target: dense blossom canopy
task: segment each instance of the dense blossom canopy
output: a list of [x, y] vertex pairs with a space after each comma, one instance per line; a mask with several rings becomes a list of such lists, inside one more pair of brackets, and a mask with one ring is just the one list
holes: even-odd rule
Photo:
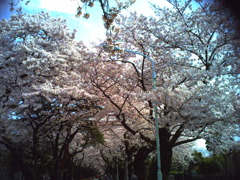
[[103, 141], [102, 136], [91, 120], [99, 110], [96, 98], [85, 91], [83, 85], [84, 81], [81, 75], [85, 70], [85, 65], [88, 60], [87, 48], [81, 43], [74, 40], [76, 31], [72, 32], [67, 28], [66, 20], [59, 18], [52, 18], [46, 13], [43, 12], [35, 15], [27, 15], [23, 14], [13, 15], [9, 21], [4, 20], [0, 21], [1, 26], [0, 31], [0, 103], [1, 107], [0, 112], [0, 133], [1, 131], [0, 141], [11, 153], [20, 164], [20, 168], [26, 178], [32, 180], [38, 178], [38, 173], [43, 174], [47, 172], [52, 178], [61, 179], [65, 179], [65, 172], [61, 169], [69, 168], [69, 164], [77, 154], [82, 153], [83, 149], [89, 146], [94, 146], [98, 143]]
[[[146, 179], [143, 170], [147, 159], [154, 160], [154, 154], [156, 149], [154, 120], [152, 100], [156, 101], [159, 120], [159, 126], [162, 170], [165, 178], [170, 171], [172, 158], [184, 161], [188, 153], [179, 153], [180, 149], [188, 149], [191, 145], [187, 144], [201, 138], [205, 139], [209, 149], [218, 152], [227, 152], [234, 143], [233, 136], [239, 136], [239, 47], [239, 38], [235, 29], [235, 21], [230, 14], [216, 5], [196, 0], [197, 6], [192, 7], [191, 1], [184, 1], [168, 0], [172, 5], [172, 9], [153, 6], [156, 14], [155, 18], [134, 14], [116, 18], [116, 25], [120, 29], [111, 32], [112, 37], [108, 41], [112, 47], [121, 45], [121, 49], [130, 49], [151, 57], [155, 61], [157, 76], [156, 90], [152, 91], [151, 63], [144, 57], [136, 56], [124, 51], [119, 51], [108, 53], [98, 46], [92, 51], [86, 48], [84, 44], [75, 40], [76, 31], [69, 31], [66, 24], [66, 20], [59, 18], [52, 18], [46, 13], [31, 15], [20, 14], [12, 16], [10, 20], [0, 20], [0, 128], [1, 134], [0, 141], [9, 151], [16, 152], [24, 146], [30, 147], [24, 153], [23, 158], [32, 160], [28, 168], [41, 166], [36, 163], [38, 158], [47, 155], [50, 148], [46, 148], [51, 143], [51, 162], [43, 158], [42, 164], [59, 171], [69, 166], [70, 159], [79, 162], [98, 167], [113, 168], [109, 162], [122, 161], [123, 154], [127, 155], [127, 161], [141, 179]], [[65, 175], [60, 173], [58, 177], [64, 179]], [[53, 170], [49, 173], [54, 175]]]
[[[136, 148], [135, 143], [137, 139], [142, 143], [136, 144], [150, 149], [154, 142], [154, 125], [151, 99], [157, 102], [159, 115], [161, 148], [163, 168], [168, 168], [167, 158], [172, 156], [172, 148], [202, 138], [206, 140], [209, 150], [216, 152], [227, 152], [234, 143], [233, 136], [239, 136], [239, 52], [237, 45], [240, 40], [235, 28], [237, 23], [230, 13], [224, 10], [218, 5], [196, 1], [197, 6], [192, 7], [191, 1], [169, 1], [172, 5], [172, 9], [155, 7], [156, 17], [147, 17], [134, 13], [116, 20], [116, 24], [121, 30], [113, 34], [109, 47], [119, 46], [123, 49], [132, 50], [147, 55], [155, 60], [157, 72], [157, 90], [152, 93], [151, 76], [151, 64], [147, 58], [139, 56], [130, 56], [130, 54], [116, 51], [110, 55], [109, 61], [97, 68], [94, 72], [102, 72], [97, 79], [89, 78], [94, 86], [103, 97], [102, 101], [105, 105], [110, 116], [114, 115], [128, 133], [128, 139], [131, 143], [132, 149]], [[110, 62], [116, 63], [114, 68]], [[122, 66], [124, 73], [120, 68], [120, 61]], [[139, 158], [137, 154], [141, 147], [134, 156]], [[130, 134], [134, 140], [131, 142]]]

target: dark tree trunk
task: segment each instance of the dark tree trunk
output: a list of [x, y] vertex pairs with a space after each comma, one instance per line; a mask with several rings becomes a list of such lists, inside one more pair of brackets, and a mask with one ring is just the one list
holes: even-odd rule
[[50, 174], [50, 180], [60, 180], [60, 176], [61, 178], [60, 173], [59, 171], [55, 169], [56, 170], [53, 170]]
[[167, 180], [168, 178], [169, 173], [171, 169], [171, 165], [172, 153], [172, 149], [173, 148], [169, 147], [169, 145], [165, 145], [165, 147], [163, 148], [161, 148], [161, 165], [162, 169], [161, 167], [162, 172], [163, 180]]
[[168, 178], [169, 173], [171, 169], [172, 150], [172, 147], [170, 143], [170, 139], [171, 135], [168, 130], [166, 126], [165, 128], [161, 128], [159, 129], [160, 143], [161, 162], [161, 168], [163, 179], [163, 180], [167, 180]]
[[[146, 172], [147, 168], [146, 165], [146, 161], [148, 158], [149, 153], [153, 151], [157, 145], [153, 144], [152, 146], [148, 146], [142, 147], [138, 150], [136, 155], [135, 156], [133, 164], [135, 172], [139, 179], [140, 180], [145, 180], [147, 179], [152, 180], [156, 180], [157, 178], [157, 167], [156, 158], [154, 161], [149, 170], [149, 177], [147, 177], [148, 172], [147, 174]], [[161, 169], [163, 180], [168, 180], [169, 173], [171, 169], [172, 151], [173, 146], [171, 143], [171, 135], [169, 132], [167, 127], [165, 127], [159, 129], [160, 146], [161, 162]]]
[[147, 159], [150, 152], [152, 152], [152, 148], [149, 148], [144, 146], [140, 148], [135, 156], [133, 165], [134, 167], [134, 171], [135, 171], [134, 173], [138, 176], [139, 180], [146, 180], [147, 176], [146, 178], [146, 162], [145, 162]]
[[27, 169], [23, 167], [22, 166], [21, 171], [25, 180], [38, 180], [38, 178], [34, 177], [34, 174], [30, 171]]
[[9, 145], [14, 143], [11, 143], [11, 141], [5, 138], [4, 140], [8, 142], [3, 142], [0, 144], [4, 144], [7, 149], [8, 149], [11, 154], [11, 156], [15, 159], [17, 167], [19, 168], [23, 175], [26, 180], [38, 180], [36, 176], [35, 176], [33, 171], [29, 165], [24, 162], [25, 157], [21, 154], [23, 151], [23, 150], [19, 148], [20, 149], [18, 149], [11, 145]]

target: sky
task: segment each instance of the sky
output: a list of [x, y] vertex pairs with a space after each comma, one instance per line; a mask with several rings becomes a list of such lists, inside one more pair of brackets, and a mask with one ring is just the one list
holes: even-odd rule
[[8, 3], [8, 0], [0, 0], [0, 19], [3, 19], [1, 18], [6, 17], [10, 15], [10, 10], [9, 12], [10, 8], [10, 7]]
[[202, 153], [203, 156], [206, 157], [210, 155], [210, 153], [207, 149], [206, 146], [205, 142], [206, 144], [206, 140], [202, 139], [198, 139], [197, 141], [196, 139], [195, 146], [193, 146], [193, 149]]
[[[87, 20], [81, 17], [76, 19], [75, 15], [79, 0], [30, 0], [29, 4], [25, 5], [26, 0], [22, 2], [20, 1], [21, 5], [23, 9], [23, 12], [32, 14], [37, 13], [42, 11], [46, 11], [50, 13], [50, 15], [57, 17], [62, 17], [67, 19], [69, 27], [72, 29], [77, 29], [77, 33], [76, 37], [78, 40], [82, 40], [86, 43], [95, 42], [99, 42], [105, 38], [105, 31], [101, 17], [102, 12], [101, 11], [100, 6], [96, 5], [93, 8], [89, 9], [90, 14], [90, 18]], [[137, 11], [137, 13], [142, 14], [148, 16], [153, 16], [154, 13], [150, 6], [150, 3], [156, 4], [162, 6], [170, 6], [165, 0], [137, 0], [131, 7], [126, 10], [122, 11], [123, 14], [127, 14], [131, 11]], [[19, 0], [0, 0], [0, 19], [4, 18], [8, 19], [12, 13], [9, 11], [10, 7], [8, 3], [12, 1], [16, 2]]]

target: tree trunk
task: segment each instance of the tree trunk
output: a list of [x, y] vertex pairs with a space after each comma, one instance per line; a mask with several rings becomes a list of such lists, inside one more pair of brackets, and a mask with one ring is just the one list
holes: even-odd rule
[[61, 172], [59, 167], [60, 161], [60, 160], [56, 158], [54, 161], [53, 165], [51, 167], [50, 174], [49, 172], [50, 178], [50, 180], [60, 180], [61, 176]]
[[22, 154], [23, 150], [19, 148], [20, 149], [18, 149], [11, 145], [9, 144], [13, 144], [12, 142], [7, 139], [6, 138], [7, 143], [3, 142], [2, 144], [6, 145], [5, 146], [9, 151], [14, 159], [15, 159], [17, 167], [19, 168], [23, 175], [26, 180], [37, 180], [38, 177], [35, 177], [34, 173], [29, 165], [24, 162], [25, 155], [24, 157]]
[[129, 179], [128, 176], [129, 175], [128, 172], [128, 159], [129, 158], [125, 157], [124, 166], [124, 180], [128, 180]]
[[139, 180], [146, 180], [147, 176], [146, 178], [146, 161], [150, 152], [152, 152], [152, 149], [149, 148], [144, 146], [140, 148], [135, 156], [133, 165], [134, 167], [134, 173], [138, 176]]
[[[145, 180], [147, 179], [152, 180], [156, 180], [157, 178], [157, 167], [156, 158], [154, 161], [152, 165], [149, 170], [149, 177], [147, 177], [147, 173], [146, 172], [147, 168], [146, 165], [146, 161], [150, 152], [154, 150], [153, 146], [146, 146], [140, 148], [135, 156], [133, 164], [135, 172], [139, 179], [140, 180]], [[172, 146], [170, 142], [170, 139], [171, 135], [168, 131], [167, 127], [165, 127], [159, 129], [160, 146], [161, 162], [161, 169], [163, 180], [168, 180], [170, 170], [171, 170], [172, 150]], [[155, 143], [154, 146], [156, 147]]]
[[162, 172], [163, 180], [168, 180], [169, 173], [171, 169], [171, 165], [172, 153], [172, 149], [173, 148], [169, 147], [169, 145], [165, 145], [165, 147], [161, 148], [161, 165], [162, 169], [161, 167]]
[[167, 180], [168, 178], [169, 173], [171, 169], [172, 151], [172, 146], [170, 144], [170, 139], [171, 135], [167, 128], [168, 127], [164, 127], [159, 129], [160, 142], [161, 164], [161, 168], [163, 179], [163, 180]]

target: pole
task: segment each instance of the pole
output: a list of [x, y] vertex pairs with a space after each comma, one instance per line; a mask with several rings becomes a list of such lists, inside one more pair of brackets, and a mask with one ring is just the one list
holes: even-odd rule
[[[155, 122], [155, 133], [156, 139], [157, 157], [157, 180], [162, 180], [161, 164], [160, 147], [159, 130], [159, 124], [157, 110], [157, 104], [155, 98], [153, 101], [152, 99], [153, 109], [154, 116]], [[150, 60], [152, 67], [152, 90], [155, 91], [156, 91], [156, 73], [155, 64], [154, 60], [147, 56], [147, 55], [137, 52], [129, 50], [125, 50], [123, 51], [128, 52], [140, 55]], [[121, 50], [116, 47], [115, 46], [114, 50]]]

